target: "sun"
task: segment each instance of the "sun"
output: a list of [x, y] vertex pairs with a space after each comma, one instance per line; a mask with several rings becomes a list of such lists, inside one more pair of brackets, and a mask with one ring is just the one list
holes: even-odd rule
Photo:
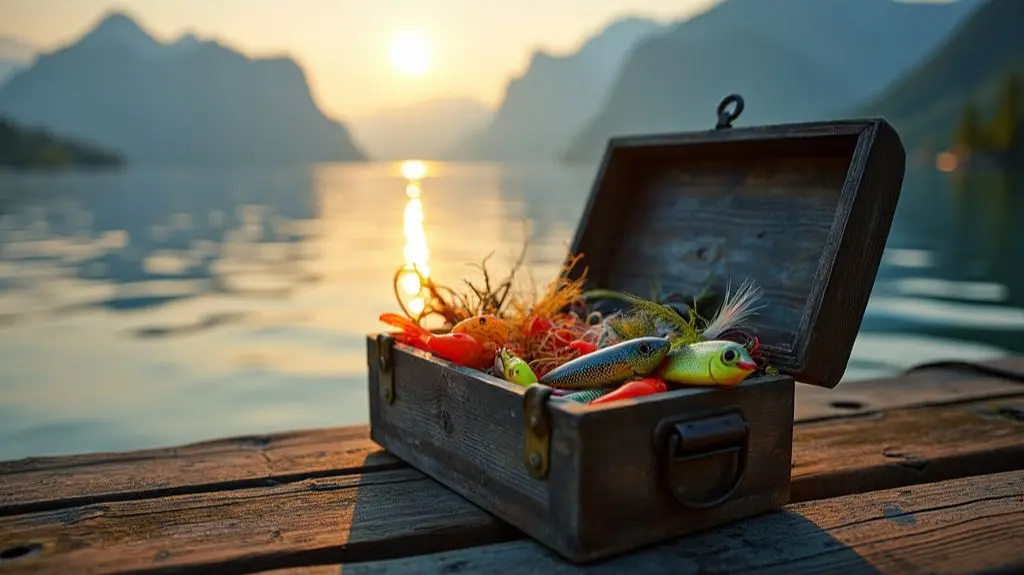
[[430, 64], [430, 54], [428, 43], [423, 35], [411, 32], [406, 32], [396, 35], [390, 46], [390, 60], [395, 69], [404, 74], [411, 76], [421, 76], [428, 71]]

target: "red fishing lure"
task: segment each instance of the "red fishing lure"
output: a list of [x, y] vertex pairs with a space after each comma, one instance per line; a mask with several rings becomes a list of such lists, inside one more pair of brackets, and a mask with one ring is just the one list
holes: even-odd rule
[[626, 383], [609, 393], [591, 401], [590, 404], [594, 405], [612, 402], [617, 400], [635, 398], [667, 391], [667, 386], [664, 381], [659, 378], [645, 378], [643, 379], [630, 381]]
[[527, 331], [527, 337], [534, 337], [547, 332], [554, 328], [555, 324], [549, 319], [538, 316], [534, 316], [530, 322]]
[[582, 356], [593, 352], [598, 349], [596, 345], [586, 341], [582, 340], [576, 340], [569, 343], [568, 347], [578, 352]]
[[394, 337], [400, 342], [415, 347], [462, 366], [483, 370], [490, 366], [493, 361], [493, 353], [489, 353], [485, 347], [473, 337], [467, 334], [434, 334], [409, 319], [393, 313], [384, 313], [378, 318], [383, 322], [403, 330]]

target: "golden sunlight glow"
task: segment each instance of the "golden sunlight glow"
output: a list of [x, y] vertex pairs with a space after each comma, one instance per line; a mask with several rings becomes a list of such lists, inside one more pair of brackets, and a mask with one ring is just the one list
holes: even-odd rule
[[430, 65], [429, 47], [425, 37], [419, 34], [408, 32], [397, 35], [391, 43], [390, 52], [390, 60], [395, 69], [404, 74], [411, 76], [420, 76], [426, 73]]
[[402, 275], [399, 281], [402, 289], [408, 296], [415, 296], [407, 305], [409, 311], [417, 316], [424, 310], [425, 302], [421, 294], [423, 287], [417, 275], [411, 272], [415, 269], [424, 277], [429, 277], [430, 269], [428, 262], [429, 254], [423, 223], [424, 218], [420, 184], [416, 181], [426, 175], [426, 165], [422, 162], [413, 160], [402, 163], [402, 173], [407, 178], [406, 191], [407, 198], [403, 218], [405, 269], [410, 272]]
[[[422, 200], [418, 198], [409, 198], [406, 204], [403, 221], [405, 241], [404, 254], [407, 270], [418, 269], [424, 277], [429, 277], [429, 266], [428, 262], [429, 252], [423, 227], [423, 217]], [[421, 287], [418, 277], [414, 274], [405, 274], [402, 278], [403, 289], [410, 295], [414, 295], [418, 293]]]
[[413, 315], [418, 316], [422, 313], [425, 307], [425, 303], [422, 297], [417, 297], [409, 302], [408, 307], [409, 310]]
[[420, 180], [427, 174], [427, 168], [425, 163], [419, 160], [405, 160], [401, 166], [401, 174], [408, 180]]

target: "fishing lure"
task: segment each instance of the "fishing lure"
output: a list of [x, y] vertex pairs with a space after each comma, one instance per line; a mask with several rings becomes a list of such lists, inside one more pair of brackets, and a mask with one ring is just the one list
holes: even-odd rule
[[428, 352], [459, 365], [483, 370], [493, 361], [493, 357], [487, 351], [483, 345], [470, 335], [465, 333], [453, 334], [434, 334], [409, 319], [394, 313], [384, 313], [379, 316], [379, 320], [394, 327], [399, 328], [401, 332], [395, 336], [398, 341]]
[[614, 390], [590, 401], [590, 405], [595, 405], [612, 402], [617, 400], [635, 398], [667, 391], [667, 386], [664, 380], [657, 377], [651, 377], [642, 379], [630, 381], [626, 383]]
[[739, 343], [723, 340], [713, 340], [675, 347], [670, 351], [664, 364], [658, 372], [661, 378], [670, 383], [685, 385], [708, 385], [731, 386], [736, 385], [756, 370], [757, 365], [747, 349]]
[[582, 356], [593, 352], [599, 349], [597, 345], [584, 340], [574, 340], [568, 344], [568, 347], [576, 351]]
[[509, 350], [502, 348], [495, 357], [494, 365], [496, 372], [502, 375], [503, 379], [521, 386], [526, 387], [538, 381], [536, 376], [530, 367], [524, 360], [510, 352]]
[[646, 375], [657, 369], [669, 352], [671, 345], [668, 339], [655, 337], [645, 337], [622, 342], [573, 359], [546, 373], [540, 378], [540, 382], [553, 387], [570, 388], [606, 387], [615, 385], [634, 377]]
[[762, 288], [747, 279], [734, 294], [731, 288], [731, 281], [727, 285], [721, 306], [702, 329], [696, 325], [696, 315], [691, 312], [689, 320], [683, 318], [673, 307], [650, 301], [628, 293], [611, 290], [594, 290], [586, 293], [589, 298], [609, 298], [624, 301], [631, 305], [631, 311], [606, 321], [606, 332], [602, 337], [609, 341], [619, 341], [648, 336], [667, 337], [672, 340], [674, 345], [681, 345], [716, 339], [726, 332], [740, 327], [763, 306], [758, 303], [763, 294]]
[[496, 350], [509, 344], [513, 337], [514, 330], [510, 323], [494, 315], [484, 314], [468, 318], [459, 322], [451, 329], [451, 333], [456, 334], [460, 333], [469, 335], [482, 344], [486, 345], [490, 344], [494, 346]]
[[594, 388], [573, 392], [564, 395], [558, 398], [576, 402], [587, 404], [613, 391], [611, 388]]
[[608, 318], [605, 324], [605, 332], [602, 336], [604, 341], [615, 342], [644, 337], [667, 337], [682, 338], [687, 341], [698, 341], [699, 337], [694, 319], [686, 320], [672, 307], [644, 299], [627, 293], [604, 290], [595, 290], [590, 297], [602, 296], [626, 301], [630, 306], [629, 311], [622, 311]]
[[526, 333], [527, 337], [535, 337], [543, 334], [555, 328], [554, 322], [548, 318], [537, 316], [531, 316], [526, 323], [527, 324]]

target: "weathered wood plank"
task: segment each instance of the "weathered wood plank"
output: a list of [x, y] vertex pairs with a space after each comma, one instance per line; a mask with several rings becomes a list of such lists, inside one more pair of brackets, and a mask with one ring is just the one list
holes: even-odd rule
[[617, 574], [631, 572], [684, 574], [689, 573], [868, 573], [1024, 573], [1024, 472], [1018, 471], [888, 490], [792, 505], [782, 512], [766, 514], [652, 548], [585, 567], [572, 565], [530, 540], [467, 549], [398, 560], [345, 565], [344, 575], [363, 575], [435, 572], [560, 574], [581, 572]]
[[404, 556], [508, 540], [520, 534], [411, 468], [305, 481], [272, 487], [240, 489], [121, 502], [114, 502], [0, 518], [0, 554], [9, 556], [21, 549], [39, 549], [20, 561], [10, 561], [0, 567], [28, 573], [137, 572], [166, 573], [189, 568], [189, 572], [227, 574]]
[[266, 571], [259, 571], [260, 575], [340, 575], [344, 567], [337, 565], [318, 565], [316, 566], [299, 567], [291, 568], [277, 569]]
[[[0, 516], [104, 502], [245, 487], [383, 469], [396, 469], [404, 465], [371, 442], [366, 426], [309, 430], [234, 438], [168, 448], [121, 453], [104, 453], [0, 462]], [[995, 396], [1024, 395], [1024, 384], [970, 372], [947, 370], [929, 370], [899, 378], [889, 378], [844, 384], [831, 391], [803, 384], [797, 387], [795, 417], [798, 423], [831, 418], [854, 417], [910, 406], [954, 403]], [[1024, 356], [1015, 356], [983, 363], [1024, 373]]]
[[267, 435], [239, 437], [176, 447], [121, 453], [106, 453], [47, 458], [31, 458], [0, 463], [0, 477], [4, 488], [0, 490], [0, 516], [62, 508], [94, 503], [270, 485], [311, 478], [399, 468], [406, 466], [370, 440], [367, 428], [357, 427], [310, 430]]
[[[803, 422], [868, 414], [895, 408], [944, 404], [964, 401], [1024, 394], [1024, 381], [998, 377], [977, 371], [955, 369], [926, 369], [895, 377], [866, 380], [844, 383], [834, 389], [825, 389], [809, 385], [797, 385], [795, 417], [796, 422]], [[991, 367], [1024, 375], [1024, 356], [1010, 356], [976, 363], [982, 367]]]
[[[25, 572], [78, 572], [87, 565], [102, 569], [164, 572], [187, 566], [225, 573], [369, 560], [485, 544], [520, 536], [501, 522], [410, 468], [311, 480], [273, 486], [80, 506], [0, 519], [0, 551], [40, 543], [41, 551], [21, 564]], [[1020, 400], [996, 400], [890, 412], [881, 417], [820, 422], [796, 427], [793, 500], [818, 497], [845, 489], [881, 488], [983, 473], [992, 469], [1024, 469], [1024, 421], [1017, 420], [1017, 409], [1024, 409]], [[886, 456], [886, 448], [894, 444], [913, 457], [914, 469], [901, 459]]]
[[1011, 398], [933, 407], [887, 411], [870, 417], [816, 422], [797, 426], [795, 431], [790, 502], [804, 501], [972, 475], [986, 474], [1024, 468], [1024, 397]]

